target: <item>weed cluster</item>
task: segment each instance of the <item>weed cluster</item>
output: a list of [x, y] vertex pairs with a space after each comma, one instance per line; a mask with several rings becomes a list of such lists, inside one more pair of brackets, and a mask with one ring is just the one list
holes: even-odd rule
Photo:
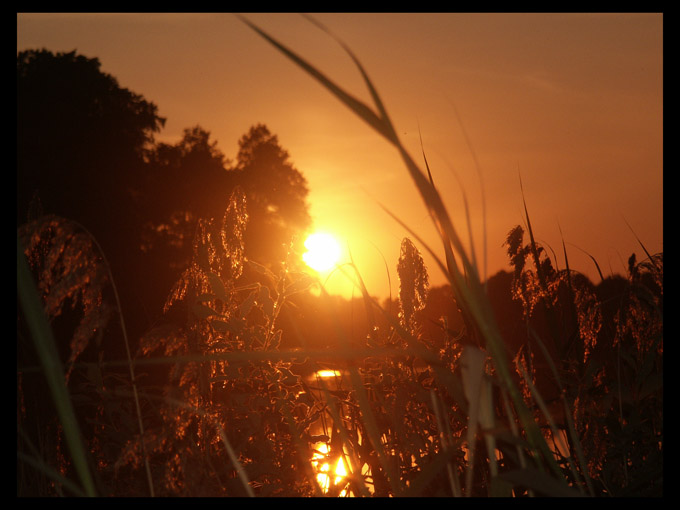
[[[537, 243], [523, 244], [523, 230], [517, 226], [507, 237], [508, 254], [513, 267], [512, 294], [522, 305], [526, 337], [505, 347], [514, 365], [512, 380], [545, 442], [557, 469], [554, 473], [532, 443], [492, 359], [468, 322], [457, 334], [446, 327], [451, 317], [440, 317], [444, 341], [428, 336], [423, 313], [429, 288], [427, 270], [415, 245], [405, 237], [397, 267], [400, 284], [398, 315], [392, 315], [366, 295], [364, 299], [368, 320], [364, 346], [347, 346], [334, 353], [279, 349], [283, 332], [277, 322], [282, 308], [314, 282], [308, 275], [284, 271], [277, 275], [243, 257], [243, 233], [247, 223], [246, 202], [237, 188], [221, 221], [200, 221], [191, 264], [168, 295], [165, 312], [174, 320], [150, 330], [141, 340], [130, 378], [103, 363], [85, 363], [84, 349], [108, 323], [112, 308], [103, 297], [111, 281], [91, 239], [67, 221], [50, 217], [22, 229], [23, 246], [38, 277], [45, 313], [55, 321], [67, 302], [80, 306], [82, 317], [74, 328], [62, 378], [69, 390], [97, 493], [111, 495], [218, 496], [309, 496], [318, 495], [427, 496], [660, 494], [662, 490], [662, 255], [638, 263], [631, 257], [628, 278], [609, 279], [596, 286], [574, 271], [556, 269]], [[24, 383], [29, 373], [18, 371], [19, 494], [82, 493], [72, 480], [74, 463], [65, 448], [63, 424], [35, 408], [35, 387]], [[344, 473], [320, 484], [321, 467], [340, 463]], [[40, 465], [41, 481], [28, 476], [28, 465]], [[333, 367], [333, 379], [319, 377], [320, 369]], [[83, 324], [96, 324], [86, 336]]]

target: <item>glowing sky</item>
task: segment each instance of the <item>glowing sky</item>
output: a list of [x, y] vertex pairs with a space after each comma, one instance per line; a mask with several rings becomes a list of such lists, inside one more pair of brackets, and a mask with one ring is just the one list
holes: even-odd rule
[[[523, 222], [520, 174], [536, 238], [553, 249], [559, 266], [564, 267], [562, 237], [567, 245], [570, 266], [595, 278], [595, 265], [579, 248], [594, 256], [605, 274], [625, 272], [625, 261], [632, 252], [645, 256], [627, 223], [652, 254], [663, 250], [663, 126], [663, 18], [661, 14], [503, 14], [323, 13], [314, 15], [349, 46], [362, 63], [382, 97], [401, 138], [415, 160], [422, 164], [420, 137], [436, 183], [463, 238], [468, 237], [462, 188], [468, 201], [477, 255], [482, 255], [482, 196], [475, 158], [481, 170], [486, 205], [487, 275], [509, 267], [503, 245], [508, 230]], [[255, 123], [266, 123], [309, 182], [311, 213], [319, 229], [337, 233], [350, 249], [371, 294], [385, 297], [389, 292], [388, 268], [393, 294], [398, 291], [396, 270], [400, 241], [408, 233], [384, 212], [381, 205], [394, 213], [441, 252], [427, 213], [396, 150], [319, 85], [232, 14], [34, 14], [17, 15], [17, 49], [46, 48], [54, 52], [72, 50], [101, 62], [103, 71], [116, 77], [121, 85], [155, 103], [168, 122], [157, 140], [178, 142], [184, 128], [199, 125], [210, 132], [228, 159], [236, 156], [238, 139]], [[362, 100], [371, 102], [357, 69], [335, 41], [300, 15], [256, 13], [245, 15]], [[433, 285], [444, 281], [428, 254], [424, 254]]]

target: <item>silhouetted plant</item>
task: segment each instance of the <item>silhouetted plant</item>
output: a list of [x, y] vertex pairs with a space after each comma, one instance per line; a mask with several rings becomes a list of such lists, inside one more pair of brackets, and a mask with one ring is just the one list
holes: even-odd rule
[[[154, 459], [164, 459], [161, 465], [164, 493], [172, 495], [192, 495], [198, 486], [204, 495], [241, 495], [251, 490], [260, 495], [307, 495], [313, 493], [313, 481], [300, 476], [301, 459], [310, 459], [310, 451], [300, 451], [301, 446], [307, 446], [302, 436], [319, 411], [298, 398], [302, 390], [299, 379], [290, 369], [291, 362], [247, 357], [239, 360], [230, 360], [230, 353], [276, 352], [282, 335], [276, 324], [278, 312], [289, 296], [304, 289], [312, 282], [301, 276], [293, 282], [285, 272], [275, 275], [265, 268], [244, 258], [244, 235], [248, 217], [244, 192], [237, 188], [232, 194], [222, 220], [203, 219], [198, 222], [191, 265], [182, 275], [168, 297], [166, 311], [179, 307], [185, 315], [184, 323], [174, 327], [159, 327], [142, 338], [141, 355], [146, 356], [159, 351], [175, 360], [164, 386], [164, 400], [160, 406], [161, 422], [157, 430], [149, 431], [145, 443], [153, 445]], [[240, 284], [240, 278], [247, 264], [267, 274], [277, 284], [274, 290], [259, 283]], [[139, 461], [139, 438], [131, 442], [119, 465]], [[225, 443], [235, 452], [240, 465], [235, 465], [224, 450]], [[239, 479], [239, 471], [247, 473], [248, 484], [244, 486]]]
[[[566, 431], [570, 419], [579, 439], [571, 437], [569, 445], [574, 456], [577, 442], [582, 446], [585, 458], [583, 475], [601, 484], [600, 489], [614, 495], [661, 494], [663, 435], [662, 421], [663, 291], [663, 259], [661, 253], [637, 264], [635, 254], [629, 258], [628, 278], [613, 295], [605, 295], [584, 276], [569, 270], [555, 271], [547, 257], [541, 261], [545, 284], [538, 283], [537, 270], [527, 268], [526, 261], [531, 253], [545, 253], [539, 246], [523, 245], [523, 230], [518, 225], [509, 234], [506, 242], [511, 263], [514, 268], [513, 295], [523, 303], [528, 334], [526, 347], [517, 352], [516, 360], [531, 377], [539, 392], [558, 401], [553, 388], [557, 388], [572, 405], [571, 411], [553, 413], [562, 417], [560, 424]], [[538, 303], [545, 303], [559, 320], [557, 333], [562, 349], [546, 351], [546, 344], [536, 332], [545, 324], [545, 308]], [[530, 392], [525, 383], [525, 397], [530, 398]], [[613, 312], [605, 314], [604, 309], [613, 307]], [[555, 368], [550, 370], [547, 363], [553, 363]], [[542, 334], [550, 335], [544, 328]]]
[[[80, 224], [54, 216], [40, 216], [19, 228], [19, 244], [33, 271], [44, 315], [51, 322], [47, 336], [55, 335], [55, 348], [52, 352], [47, 344], [34, 342], [37, 353], [33, 352], [20, 328], [18, 332], [18, 412], [19, 454], [24, 456], [24, 448], [40, 458], [24, 457], [25, 461], [51, 474], [49, 482], [42, 487], [26, 488], [19, 484], [17, 492], [34, 491], [43, 494], [61, 494], [63, 489], [78, 491], [69, 480], [68, 475], [72, 460], [82, 479], [82, 469], [98, 469], [99, 491], [105, 491], [112, 449], [121, 446], [125, 436], [142, 430], [137, 399], [121, 402], [111, 389], [122, 385], [135, 391], [134, 370], [130, 367], [130, 378], [126, 380], [121, 374], [102, 370], [101, 339], [114, 312], [118, 315], [126, 349], [128, 345], [116, 290], [113, 284], [109, 267], [96, 240]], [[73, 447], [74, 439], [85, 443], [92, 459], [89, 463], [77, 457]], [[60, 420], [55, 422], [49, 401], [44, 398], [42, 375], [47, 376], [47, 389], [51, 392]], [[35, 325], [40, 319], [26, 309], [26, 303], [21, 303], [31, 336], [36, 337]], [[75, 370], [87, 350], [91, 353], [88, 357], [98, 361]], [[19, 290], [30, 285], [29, 275], [21, 273], [18, 277]], [[42, 365], [42, 374], [31, 374], [36, 353]], [[70, 445], [71, 457], [66, 454], [62, 443], [64, 436]], [[33, 443], [37, 440], [44, 448], [38, 451]], [[71, 395], [58, 391], [62, 384]]]
[[416, 313], [424, 308], [427, 300], [427, 292], [429, 284], [428, 275], [422, 257], [417, 249], [410, 239], [404, 238], [401, 244], [401, 250], [399, 260], [397, 266], [397, 273], [400, 281], [399, 294], [400, 312], [399, 316], [403, 327], [414, 334], [415, 331]]
[[103, 296], [109, 283], [108, 272], [90, 236], [74, 223], [55, 216], [43, 216], [19, 228], [18, 234], [30, 264], [37, 277], [37, 284], [44, 301], [45, 312], [51, 321], [69, 309], [80, 309], [80, 317], [68, 345], [69, 353], [65, 363], [67, 368], [65, 374], [67, 381], [72, 370], [73, 364], [93, 339], [100, 339], [113, 313], [113, 308]]

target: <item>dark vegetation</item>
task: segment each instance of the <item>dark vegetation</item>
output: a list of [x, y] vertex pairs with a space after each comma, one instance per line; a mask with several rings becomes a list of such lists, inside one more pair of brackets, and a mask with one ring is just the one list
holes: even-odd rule
[[[452, 286], [430, 288], [420, 253], [409, 239], [404, 239], [396, 266], [401, 294], [379, 306], [368, 295], [352, 301], [308, 292], [315, 282], [299, 264], [300, 236], [309, 225], [306, 182], [268, 127], [256, 124], [243, 135], [235, 162], [228, 161], [205, 130], [193, 126], [175, 146], [153, 140], [164, 123], [155, 106], [100, 71], [97, 59], [40, 50], [17, 54], [17, 220], [18, 244], [17, 381], [17, 496], [93, 494], [108, 496], [322, 496], [310, 458], [322, 443], [334, 462], [342, 456], [350, 474], [326, 490], [328, 494], [439, 496], [535, 495], [660, 496], [663, 492], [663, 256], [657, 253], [639, 261], [631, 255], [627, 274], [593, 282], [568, 267], [559, 269], [526, 229], [514, 227], [505, 239], [512, 271], [494, 274], [484, 285], [520, 395], [547, 444], [548, 454], [539, 448], [491, 357], [474, 358], [488, 349], [479, 326]], [[58, 375], [68, 390], [67, 403], [59, 402], [35, 332], [38, 319], [25, 295], [34, 285], [56, 349]], [[342, 376], [329, 383], [312, 376], [320, 368], [337, 369]], [[73, 432], [84, 447], [82, 467], [72, 441]], [[554, 442], [563, 431], [568, 438], [566, 449], [559, 450]], [[64, 405], [75, 414], [75, 423], [64, 422]], [[32, 280], [20, 271], [27, 260]]]

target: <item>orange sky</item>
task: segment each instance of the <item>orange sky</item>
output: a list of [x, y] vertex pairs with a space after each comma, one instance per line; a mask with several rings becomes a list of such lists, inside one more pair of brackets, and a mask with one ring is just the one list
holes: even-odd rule
[[[567, 245], [570, 266], [595, 278], [595, 265], [578, 247], [595, 257], [605, 274], [623, 273], [630, 253], [645, 257], [626, 221], [652, 254], [663, 250], [662, 14], [504, 14], [322, 13], [314, 16], [341, 38], [360, 59], [381, 96], [401, 138], [415, 160], [422, 164], [420, 136], [436, 183], [463, 238], [468, 239], [461, 187], [468, 199], [477, 255], [483, 253], [481, 188], [473, 153], [480, 165], [486, 203], [487, 275], [509, 268], [503, 245], [508, 230], [523, 222], [519, 173], [536, 237], [554, 250], [559, 268], [564, 266], [561, 232]], [[183, 129], [197, 124], [209, 131], [227, 157], [235, 158], [238, 139], [255, 123], [266, 123], [309, 182], [311, 213], [318, 228], [338, 234], [348, 244], [371, 294], [382, 297], [389, 294], [388, 269], [394, 295], [398, 290], [396, 270], [400, 241], [407, 233], [381, 209], [381, 203], [421, 235], [441, 254], [430, 220], [396, 150], [319, 85], [232, 14], [17, 14], [17, 50], [44, 47], [54, 52], [71, 50], [100, 60], [103, 71], [116, 77], [121, 85], [155, 103], [167, 123], [158, 140], [178, 142]], [[361, 99], [370, 99], [351, 60], [331, 38], [297, 14], [256, 14], [246, 16]], [[432, 260], [425, 255], [432, 285], [444, 282]], [[330, 291], [339, 291], [335, 277], [329, 283]]]

